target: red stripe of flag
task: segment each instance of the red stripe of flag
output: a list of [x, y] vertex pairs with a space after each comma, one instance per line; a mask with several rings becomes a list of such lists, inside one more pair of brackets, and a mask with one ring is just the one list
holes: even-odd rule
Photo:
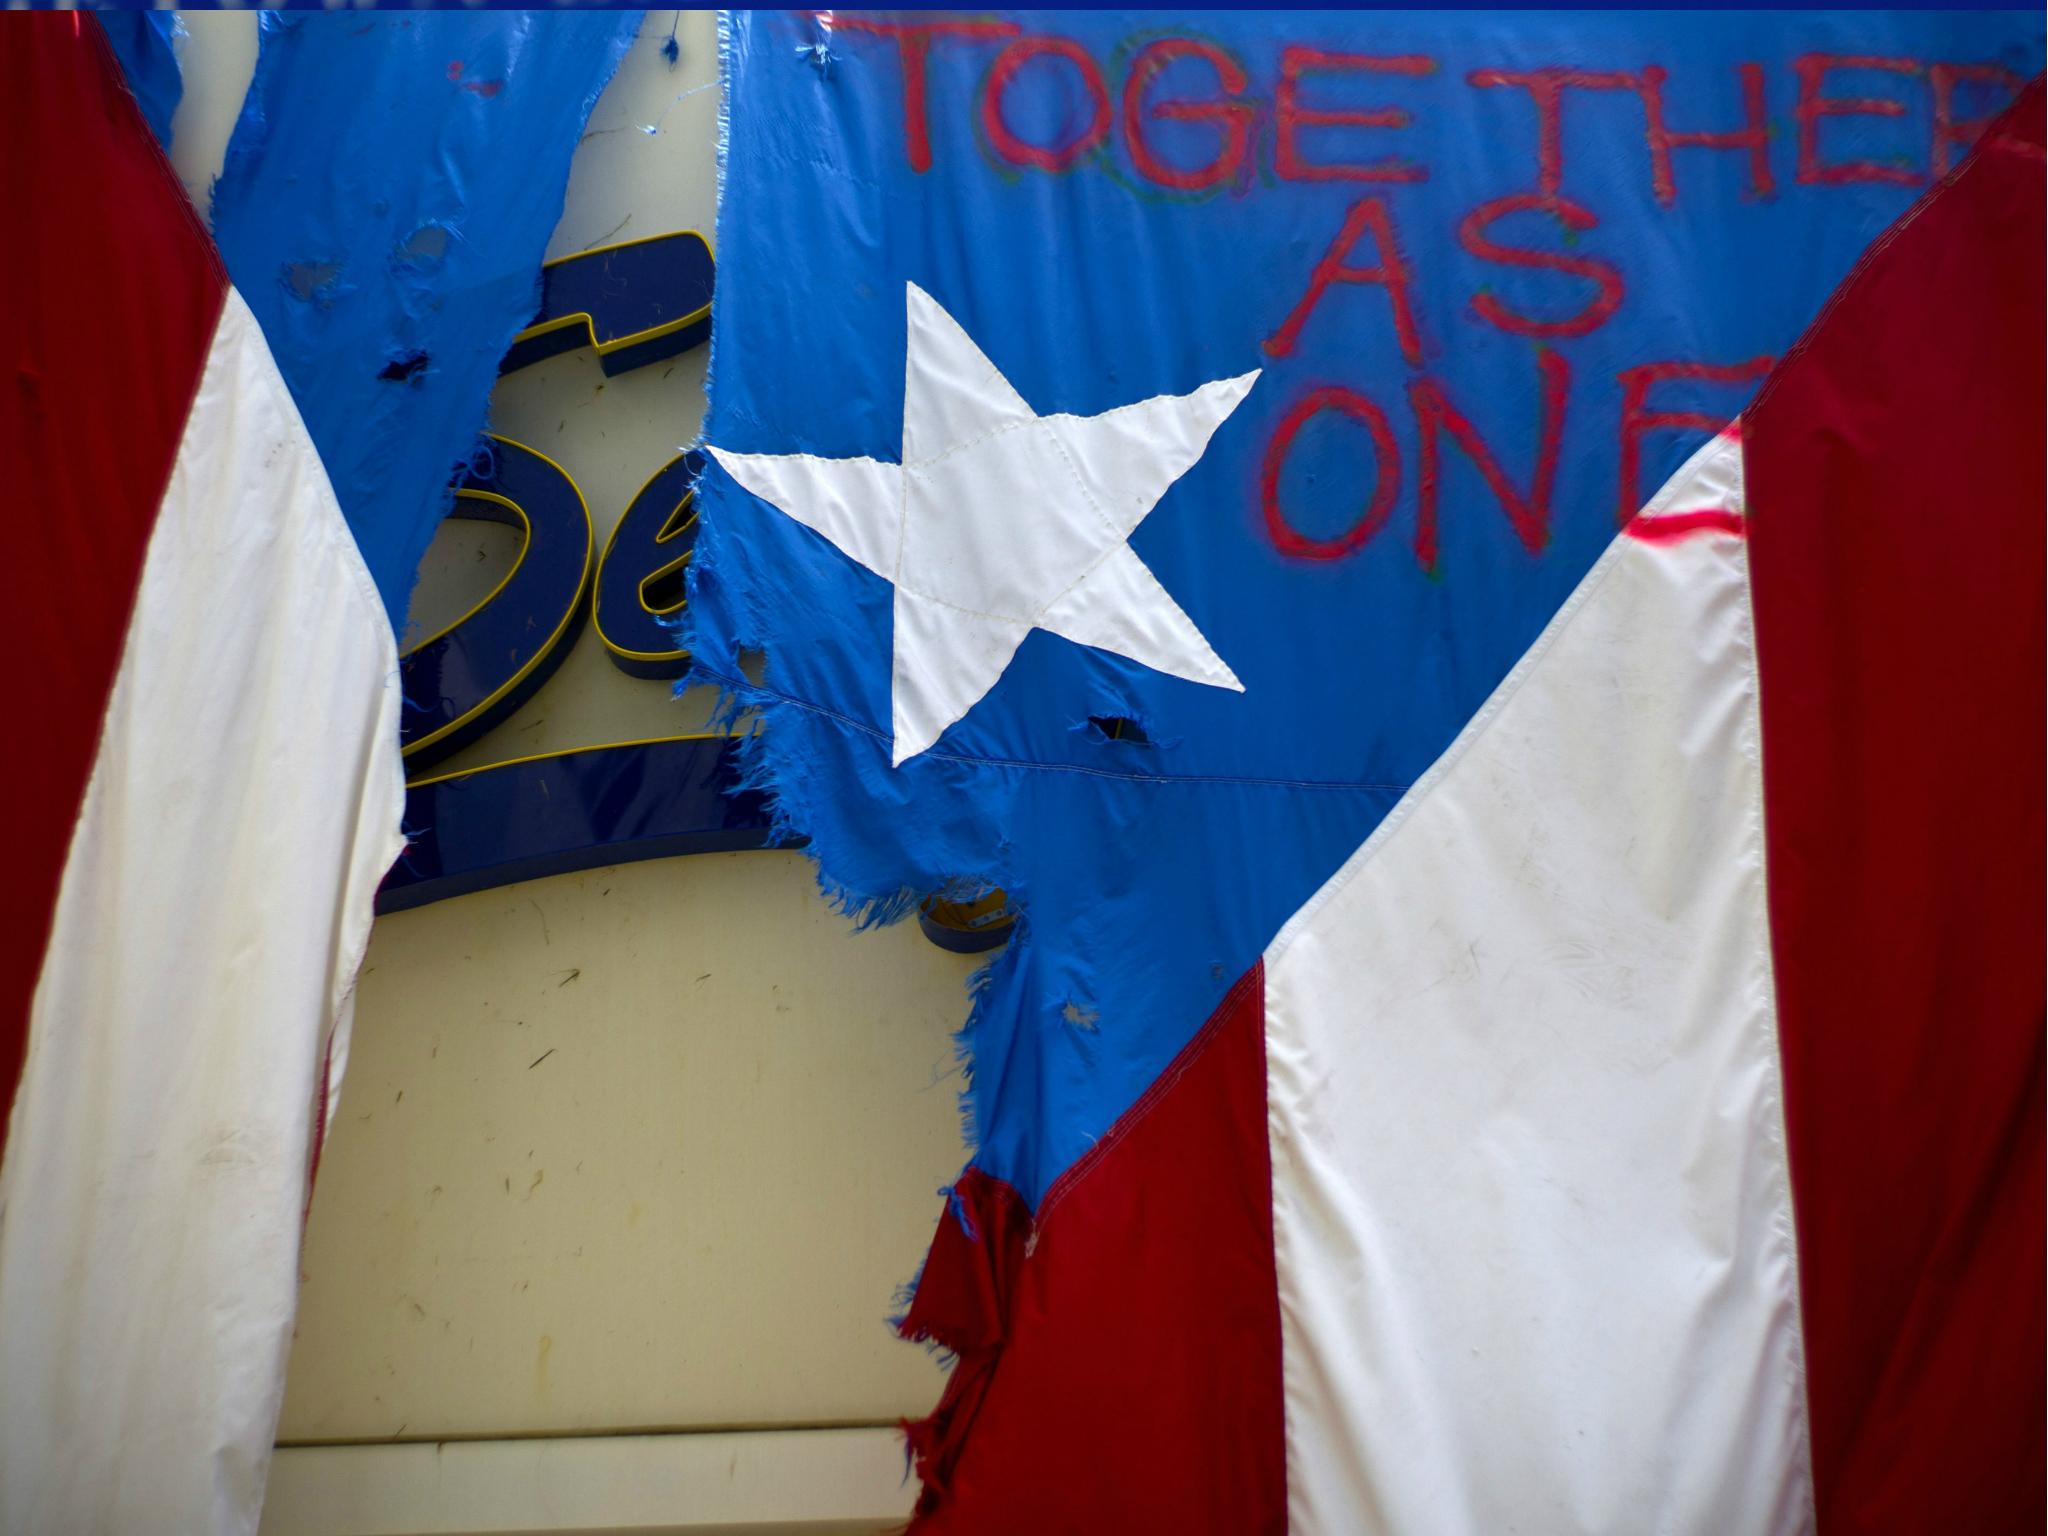
[[1747, 494], [1763, 722], [1769, 892], [1797, 1222], [1819, 1527], [1831, 1532], [2039, 1532], [2043, 1526], [2043, 1388], [2044, 556], [2042, 91], [2038, 80], [1957, 174], [1879, 242], [1745, 415]]
[[0, 203], [22, 217], [15, 236], [0, 242], [0, 340], [11, 396], [0, 419], [0, 605], [14, 630], [8, 793], [0, 797], [0, 846], [8, 849], [8, 876], [0, 885], [0, 1138], [22, 1068], [30, 1010], [73, 830], [93, 765], [150, 534], [227, 288], [215, 251], [125, 86], [99, 25], [70, 14], [17, 16], [0, 39], [0, 90], [20, 152], [0, 156]]
[[944, 1215], [902, 1333], [952, 1349], [959, 1357], [939, 1408], [909, 1431], [924, 1489], [914, 1530], [927, 1535], [1034, 1536], [1053, 1531], [1217, 1531], [1268, 1536], [1287, 1528], [1280, 1316], [1274, 1264], [1271, 1167], [1267, 1150], [1264, 966], [1255, 964], [1140, 1101], [1048, 1191], [1034, 1220], [1012, 1188], [971, 1168], [955, 1188], [963, 1216]]

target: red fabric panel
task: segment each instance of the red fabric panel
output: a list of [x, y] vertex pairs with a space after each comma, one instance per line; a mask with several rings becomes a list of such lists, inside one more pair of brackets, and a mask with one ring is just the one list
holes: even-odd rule
[[1286, 1530], [1285, 1448], [1266, 1112], [1263, 967], [1253, 967], [1147, 1095], [1047, 1193], [1035, 1224], [1012, 1188], [971, 1169], [954, 1188], [960, 1215], [943, 1217], [902, 1333], [942, 1344], [960, 1357], [933, 1417], [909, 1429], [924, 1490], [914, 1532], [989, 1535], [1113, 1531], [1250, 1536]]
[[96, 20], [77, 12], [19, 15], [0, 28], [0, 96], [9, 118], [0, 153], [0, 205], [17, 216], [0, 249], [0, 348], [10, 397], [0, 411], [0, 596], [14, 634], [8, 791], [0, 800], [0, 845], [7, 853], [6, 879], [0, 882], [0, 1132], [4, 1129], [25, 1052], [28, 1016], [71, 835], [90, 775], [149, 535], [227, 287], [216, 253], [134, 103]]
[[1818, 1509], [1822, 1533], [2040, 1532], [2044, 1526], [2043, 813], [2044, 326], [2042, 93], [2038, 81], [1953, 179], [1880, 240], [1743, 417], [1764, 744], [1769, 891], [1797, 1219]]

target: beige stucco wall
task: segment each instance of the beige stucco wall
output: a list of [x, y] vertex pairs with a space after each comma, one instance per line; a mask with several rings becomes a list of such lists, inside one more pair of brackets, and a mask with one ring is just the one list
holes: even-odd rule
[[906, 928], [858, 936], [818, 898], [807, 861], [795, 853], [751, 853], [646, 863], [525, 883], [383, 919], [366, 964], [344, 1103], [317, 1184], [282, 1435], [283, 1440], [887, 1422], [928, 1408], [940, 1381], [925, 1353], [894, 1341], [883, 1326], [894, 1288], [914, 1272], [959, 1153], [949, 1038], [968, 965]]
[[[279, 1439], [287, 1444], [889, 1423], [929, 1407], [943, 1382], [935, 1362], [885, 1331], [895, 1287], [915, 1273], [940, 1207], [935, 1192], [961, 1164], [951, 1031], [964, 1014], [968, 962], [935, 950], [911, 926], [859, 936], [822, 901], [801, 855], [780, 852], [674, 859], [531, 882], [380, 919], [363, 975], [341, 1111], [321, 1166], [304, 1253], [301, 1310]], [[712, 231], [718, 90], [712, 18], [682, 14], [678, 68], [658, 55], [674, 15], [653, 12], [580, 145], [552, 255], [678, 227]], [[699, 429], [706, 356], [704, 351], [607, 381], [589, 353], [564, 356], [503, 381], [493, 401], [493, 427], [555, 457], [584, 490], [601, 542], [640, 484]], [[444, 766], [697, 728], [708, 706], [616, 672], [588, 628], [560, 672], [516, 717]], [[253, 18], [193, 15], [174, 160], [202, 200], [249, 75]], [[460, 612], [510, 553], [499, 530], [451, 523], [430, 557], [414, 616], [431, 622]]]

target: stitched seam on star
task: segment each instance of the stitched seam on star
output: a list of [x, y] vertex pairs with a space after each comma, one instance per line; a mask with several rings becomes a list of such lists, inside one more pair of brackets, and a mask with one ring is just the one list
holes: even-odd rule
[[[1078, 469], [1057, 435], [1049, 432], [1052, 442], [1080, 486], [1083, 495], [1090, 505], [1109, 528], [1115, 542], [1107, 548], [1077, 576], [1042, 606], [1030, 622], [1033, 628], [1042, 628], [1044, 615], [1096, 571], [1101, 565], [1115, 554], [1118, 547], [1128, 547], [1130, 535], [1157, 507], [1174, 484], [1200, 461], [1203, 454], [1199, 454], [1164, 486], [1134, 523], [1129, 531], [1121, 530], [1088, 491], [1080, 476]], [[1214, 660], [1235, 680], [1235, 674], [1214, 650], [1199, 627], [1178, 604], [1164, 585], [1147, 567], [1147, 573], [1152, 576], [1153, 585], [1172, 609], [1200, 639], [1203, 646]], [[1101, 413], [1095, 418], [1077, 418], [1065, 412], [1065, 419], [1073, 420], [1088, 419], [1100, 419], [1151, 406], [1163, 400], [1180, 401], [1200, 393], [1199, 389], [1187, 395], [1174, 396], [1164, 395], [1155, 396]], [[1165, 671], [1154, 664], [1135, 657], [1125, 657], [1156, 671]], [[1054, 417], [1042, 417], [1041, 421], [1049, 423]], [[1133, 557], [1137, 558], [1135, 550], [1131, 550]], [[1109, 647], [1096, 647], [1103, 650]], [[1207, 445], [1205, 439], [1204, 452]], [[1125, 653], [1112, 652], [1121, 655]]]
[[896, 582], [896, 586], [899, 591], [916, 598], [961, 613], [1005, 624], [1017, 625], [1027, 629], [1035, 626], [1031, 619], [1012, 615], [975, 609], [940, 597], [902, 582]]
[[[1043, 619], [1046, 614], [1092, 575], [1120, 549], [1127, 549], [1140, 565], [1144, 565], [1142, 558], [1130, 547], [1128, 536], [1119, 536], [1114, 543], [1092, 562], [1072, 581], [1038, 610], [1037, 614], [1029, 622], [1032, 628], [1044, 628]], [[1200, 629], [1179, 605], [1149, 567], [1145, 567], [1148, 576], [1150, 576], [1154, 587], [1167, 604], [1197, 635], [1213, 657], [1228, 670], [1227, 664], [1221, 663], [1221, 659], [1207, 641]], [[1153, 670], [1165, 672], [1162, 668], [1136, 657], [1125, 657]], [[1075, 641], [1071, 643], [1092, 644], [1094, 643]], [[1110, 649], [1109, 647], [1095, 646], [1100, 649]], [[1164, 675], [1177, 675], [1170, 672]], [[1125, 653], [1113, 652], [1120, 655]]]
[[[1066, 446], [1051, 428], [1049, 418], [1039, 418], [1039, 423], [1046, 426], [1046, 436], [1074, 479], [1078, 491], [1110, 535], [1112, 541], [1079, 573], [1041, 606], [1029, 622], [1032, 628], [1039, 628], [1046, 613], [1076, 588], [1113, 555], [1118, 547], [1128, 545], [1128, 534], [1119, 529], [1089, 490]], [[1163, 489], [1137, 521], [1141, 523], [1165, 493]], [[1164, 670], [1153, 666], [1151, 670]], [[1151, 663], [1139, 662], [1149, 667]]]
[[[942, 451], [923, 458], [904, 460], [904, 468], [923, 469], [942, 462], [951, 456], [1022, 428], [1059, 421], [1083, 422], [1110, 418], [1154, 406], [1162, 402], [1179, 402], [1201, 392], [1199, 388], [1181, 395], [1163, 393], [1088, 416], [1068, 412], [1038, 413], [1018, 396], [1026, 411], [1031, 413], [1026, 418], [989, 429], [977, 436], [952, 445]], [[997, 369], [994, 374], [1015, 396], [1016, 389]]]
[[[1027, 618], [970, 608], [900, 582], [896, 584], [899, 591], [934, 605], [999, 624], [1014, 625], [1026, 630], [1042, 629], [1075, 643], [1103, 650], [1152, 670], [1207, 686], [1228, 686], [1170, 671], [1152, 662], [1098, 641], [1081, 641], [1045, 626], [1043, 619], [1053, 606], [1082, 582], [1114, 553], [1112, 548], [1054, 600], [1040, 609], [1035, 617]], [[1147, 567], [1147, 573], [1159, 598], [1196, 634], [1207, 654], [1206, 659], [1198, 655], [1195, 660], [1211, 660], [1242, 687], [1241, 681], [1216, 652], [1200, 629]], [[1120, 541], [1117, 547], [1128, 548], [1127, 541]], [[1133, 549], [1132, 556], [1144, 564]]]
[[1111, 547], [1105, 550], [1077, 576], [1042, 606], [1030, 621], [1033, 628], [1043, 627], [1042, 621], [1051, 608], [1063, 600], [1113, 556], [1118, 548], [1128, 548], [1128, 539], [1118, 538]]
[[943, 451], [925, 458], [905, 461], [904, 468], [922, 470], [943, 462], [950, 457], [1020, 429], [1038, 424], [1045, 419], [1034, 414], [1026, 419], [990, 429], [973, 438], [953, 444]]
[[[909, 410], [912, 372], [916, 351], [916, 328], [911, 319], [909, 296], [914, 286], [906, 282], [905, 294], [906, 352], [904, 368], [902, 398], [904, 417], [900, 433], [899, 459], [909, 459]], [[909, 468], [906, 462], [899, 469], [898, 527], [895, 569], [890, 579], [900, 587], [907, 547]]]
[[[1163, 584], [1125, 540], [1120, 542], [1120, 547], [1127, 549], [1145, 572], [1157, 595], [1176, 616], [1185, 623], [1189, 631], [1193, 633], [1206, 655], [1206, 659], [1215, 663], [1241, 690], [1243, 686], [1241, 680], [1215, 650], [1200, 627], [1180, 606]], [[1174, 676], [1203, 685], [1229, 687], [1227, 683], [1210, 682], [1205, 678], [1188, 678], [1185, 674], [1168, 672], [1156, 664], [1097, 641], [1075, 641], [1071, 636], [1061, 635], [1072, 643], [1088, 645], [1123, 657], [1164, 675]], [[1067, 595], [1113, 554], [1114, 549], [1056, 599], [1041, 610], [1037, 619], [1033, 621], [1032, 628], [1046, 628], [1043, 622], [1044, 615], [1049, 612], [1051, 607]], [[1197, 661], [1205, 659], [1197, 655]], [[1059, 631], [1048, 630], [1058, 635]]]
[[[910, 586], [901, 576], [904, 543], [906, 539], [908, 475], [901, 477], [906, 503], [904, 522], [899, 524], [899, 544], [898, 575], [893, 582], [898, 590], [918, 599], [964, 614], [997, 623], [1021, 626], [1026, 629], [1045, 629], [1044, 618], [1051, 609], [1063, 600], [1121, 549], [1129, 549], [1128, 538], [1119, 537], [1071, 581], [1030, 616], [1023, 616], [977, 609], [943, 598], [919, 587]], [[1201, 630], [1149, 568], [1145, 567], [1157, 595], [1178, 618], [1200, 639], [1208, 659], [1212, 660], [1235, 681], [1235, 674], [1216, 652]], [[1088, 645], [1105, 650], [1165, 675], [1177, 676], [1209, 686], [1228, 686], [1224, 684], [1207, 683], [1204, 679], [1190, 679], [1181, 674], [1171, 672], [1143, 658], [1130, 655], [1113, 647], [1085, 641], [1073, 641], [1070, 637], [1061, 635], [1072, 643]], [[1131, 549], [1132, 557], [1143, 565], [1142, 559]]]
[[[1120, 529], [1090, 491], [1075, 462], [1059, 435], [1051, 428], [1051, 418], [1038, 418], [1038, 424], [1045, 426], [1046, 437], [1072, 475], [1085, 502], [1094, 512], [1115, 543], [1121, 543], [1129, 537], [1129, 531]], [[1164, 486], [1159, 495], [1154, 497], [1137, 522], [1142, 522], [1165, 493]], [[1107, 557], [1107, 551], [1098, 559]], [[1076, 583], [1082, 578], [1075, 577]]]
[[898, 517], [896, 567], [892, 580], [898, 588], [902, 588], [902, 576], [907, 550], [908, 499], [910, 472], [905, 466], [898, 474]]
[[[1019, 625], [1028, 629], [1043, 627], [1040, 621], [1046, 613], [1114, 554], [1117, 548], [1127, 547], [1127, 541], [1119, 540], [1110, 549], [1106, 550], [1056, 596], [1044, 605], [1032, 616], [1021, 616], [976, 609], [938, 596], [921, 588], [911, 586], [899, 579], [894, 584], [898, 590], [916, 598], [965, 614], [1007, 624]], [[1158, 590], [1183, 618], [1187, 617], [1161, 585]]]
[[[991, 613], [948, 601], [914, 588], [905, 587], [901, 576], [907, 548], [907, 495], [912, 466], [906, 462], [902, 479], [905, 509], [899, 531], [898, 571], [895, 584], [901, 589], [909, 591], [914, 595], [964, 613], [1006, 623], [1020, 624], [1028, 628], [1040, 627], [1038, 622], [1053, 604], [1061, 600], [1127, 540], [1127, 535], [1120, 531], [1089, 490], [1066, 447], [1047, 425], [1051, 419], [1035, 416], [1028, 421], [989, 432], [967, 444], [958, 445], [959, 449], [979, 445], [1018, 427], [1047, 426], [1046, 436], [1074, 479], [1077, 491], [1111, 537], [1112, 543], [1030, 617], [1023, 617]], [[920, 461], [916, 468], [921, 469], [947, 456], [940, 455], [931, 460]], [[1118, 409], [1131, 409], [1138, 405], [1151, 404], [1150, 400]]]

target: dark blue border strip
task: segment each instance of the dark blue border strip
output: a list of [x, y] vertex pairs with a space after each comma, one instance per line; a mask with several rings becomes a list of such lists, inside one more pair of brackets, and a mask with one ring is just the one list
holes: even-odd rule
[[376, 905], [383, 914], [520, 881], [613, 864], [690, 854], [749, 850], [769, 846], [771, 827], [764, 793], [740, 788], [735, 741], [724, 736], [692, 736], [570, 750], [427, 779], [408, 786], [405, 821], [410, 846], [386, 877]]

